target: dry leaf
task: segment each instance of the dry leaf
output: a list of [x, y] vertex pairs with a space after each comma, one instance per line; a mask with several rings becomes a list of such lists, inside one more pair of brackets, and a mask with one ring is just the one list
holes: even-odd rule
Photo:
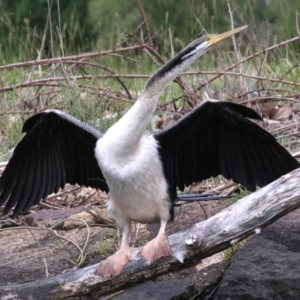
[[289, 105], [281, 106], [273, 104], [268, 104], [270, 105], [265, 105], [261, 107], [261, 113], [267, 118], [277, 121], [286, 121], [291, 119], [292, 117], [292, 109]]
[[286, 106], [279, 107], [276, 112], [273, 116], [272, 120], [285, 121], [290, 120], [292, 117], [292, 110], [290, 106], [288, 105], [284, 105]]

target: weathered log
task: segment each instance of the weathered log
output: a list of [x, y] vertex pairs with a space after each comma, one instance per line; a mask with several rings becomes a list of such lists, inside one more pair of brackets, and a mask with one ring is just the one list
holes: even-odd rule
[[23, 284], [0, 287], [0, 300], [41, 299], [92, 299], [111, 292], [122, 289], [143, 280], [157, 277], [171, 271], [174, 271], [189, 267], [197, 263], [202, 259], [227, 248], [255, 233], [259, 233], [261, 229], [289, 212], [294, 210], [300, 206], [300, 169], [297, 169], [254, 193], [246, 197], [214, 216], [205, 221], [196, 224], [186, 231], [174, 234], [169, 237], [169, 242], [174, 256], [161, 259], [151, 264], [147, 264], [145, 260], [138, 255], [138, 250], [134, 252], [132, 260], [118, 277], [111, 278], [107, 276], [99, 277], [94, 275], [95, 265], [69, 272], [61, 275]]

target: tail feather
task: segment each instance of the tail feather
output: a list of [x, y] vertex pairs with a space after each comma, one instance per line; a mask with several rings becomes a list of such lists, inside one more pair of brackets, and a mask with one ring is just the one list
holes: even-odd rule
[[203, 201], [218, 200], [222, 200], [227, 199], [232, 197], [230, 195], [224, 196], [218, 196], [215, 194], [180, 194], [182, 195], [177, 195], [177, 197], [173, 200], [178, 201], [184, 201], [188, 202], [197, 201]]

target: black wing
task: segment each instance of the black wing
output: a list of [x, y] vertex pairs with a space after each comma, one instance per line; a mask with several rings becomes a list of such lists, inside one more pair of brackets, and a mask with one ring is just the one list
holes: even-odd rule
[[3, 214], [7, 213], [16, 205], [14, 211], [14, 215], [25, 212], [32, 206], [52, 193], [56, 193], [60, 187], [63, 188], [66, 183], [88, 186], [108, 192], [108, 187], [96, 160], [94, 152], [97, 140], [103, 135], [95, 129], [84, 123], [60, 111], [54, 110], [50, 110], [35, 115], [28, 119], [23, 126], [23, 132], [27, 133], [16, 147], [13, 154], [0, 179], [0, 206], [6, 203]]
[[250, 191], [256, 190], [256, 186], [263, 186], [275, 180], [281, 176], [299, 167], [298, 161], [294, 158], [277, 142], [273, 136], [256, 124], [246, 119], [249, 118], [261, 120], [260, 116], [253, 110], [241, 105], [227, 102], [215, 102], [207, 101], [180, 120], [172, 127], [154, 135], [159, 144], [159, 150], [164, 169], [165, 175], [169, 183], [170, 192], [172, 197], [176, 197], [176, 186], [181, 190], [191, 184], [221, 174], [226, 178], [242, 184]]

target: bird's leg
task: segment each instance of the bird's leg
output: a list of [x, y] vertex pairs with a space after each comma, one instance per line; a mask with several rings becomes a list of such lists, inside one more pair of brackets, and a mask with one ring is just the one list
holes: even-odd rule
[[169, 245], [168, 240], [165, 233], [166, 229], [167, 222], [165, 221], [161, 221], [161, 226], [157, 236], [143, 247], [141, 251], [141, 255], [146, 259], [151, 262], [157, 260], [162, 257], [168, 256], [172, 254], [171, 249]]
[[113, 275], [115, 276], [120, 274], [130, 259], [132, 250], [129, 246], [130, 245], [131, 233], [131, 226], [130, 224], [125, 226], [123, 230], [121, 244], [119, 250], [114, 254], [105, 259], [106, 260], [101, 261], [95, 272], [96, 275]]

